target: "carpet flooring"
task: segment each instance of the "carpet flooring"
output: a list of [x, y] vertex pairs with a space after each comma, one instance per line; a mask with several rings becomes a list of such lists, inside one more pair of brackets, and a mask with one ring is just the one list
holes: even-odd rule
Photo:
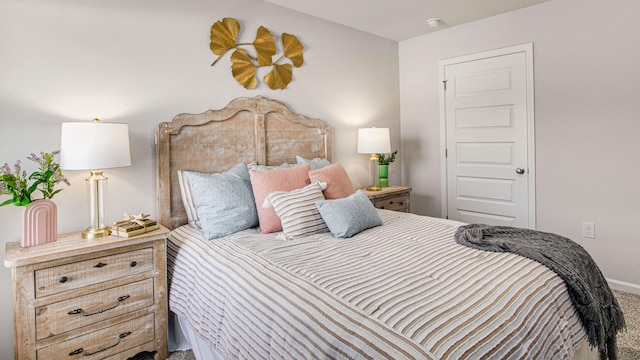
[[625, 332], [619, 333], [617, 339], [618, 343], [619, 357], [620, 360], [640, 360], [640, 295], [632, 294], [614, 290], [614, 293], [623, 310], [627, 327]]
[[178, 351], [171, 353], [168, 359], [169, 360], [195, 360], [195, 356], [193, 354], [190, 350], [185, 350], [187, 351]]
[[[636, 295], [614, 290], [614, 293], [622, 308], [626, 320], [627, 328], [625, 332], [618, 334], [618, 338], [619, 360], [640, 360], [640, 295]], [[186, 351], [179, 351], [171, 353], [168, 360], [196, 360], [192, 352], [188, 350]]]

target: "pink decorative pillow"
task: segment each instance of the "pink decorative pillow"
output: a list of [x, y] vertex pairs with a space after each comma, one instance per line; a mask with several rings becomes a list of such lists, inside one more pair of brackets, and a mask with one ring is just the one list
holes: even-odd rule
[[347, 197], [357, 192], [342, 164], [336, 163], [320, 169], [309, 171], [309, 178], [311, 182], [319, 181], [327, 183], [327, 188], [323, 193], [326, 199], [338, 199]]
[[289, 191], [298, 189], [304, 187], [310, 183], [309, 176], [310, 166], [308, 165], [297, 166], [289, 168], [266, 170], [249, 170], [252, 185], [258, 213], [259, 223], [261, 233], [268, 233], [282, 231], [282, 225], [280, 219], [276, 214], [274, 208], [263, 208], [263, 204], [268, 194], [274, 191]]

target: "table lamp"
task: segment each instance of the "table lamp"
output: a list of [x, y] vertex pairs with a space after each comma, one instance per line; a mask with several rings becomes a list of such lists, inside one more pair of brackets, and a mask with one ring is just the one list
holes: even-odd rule
[[97, 238], [110, 235], [112, 230], [105, 224], [104, 213], [104, 200], [106, 189], [106, 179], [101, 169], [131, 166], [128, 126], [127, 124], [101, 122], [97, 118], [92, 122], [71, 122], [62, 124], [60, 159], [61, 168], [65, 170], [90, 170], [90, 176], [86, 179], [89, 185], [89, 189], [91, 205], [91, 226], [82, 232], [82, 238]]
[[374, 126], [371, 128], [364, 128], [358, 129], [358, 153], [363, 153], [370, 154], [369, 163], [369, 168], [370, 184], [366, 189], [369, 191], [380, 191], [381, 189], [378, 178], [378, 159], [376, 153], [388, 153], [391, 151], [389, 129], [387, 128], [377, 128]]

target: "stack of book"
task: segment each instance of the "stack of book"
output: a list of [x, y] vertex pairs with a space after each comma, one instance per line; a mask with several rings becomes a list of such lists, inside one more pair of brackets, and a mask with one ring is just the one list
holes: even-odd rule
[[145, 219], [128, 219], [116, 222], [112, 227], [112, 235], [123, 237], [130, 237], [142, 234], [158, 229], [158, 225], [155, 220], [149, 219], [143, 218]]

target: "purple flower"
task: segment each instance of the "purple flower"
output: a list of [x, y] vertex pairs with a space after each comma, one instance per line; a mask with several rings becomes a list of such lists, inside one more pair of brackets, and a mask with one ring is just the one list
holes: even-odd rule
[[28, 159], [38, 163], [42, 165], [44, 162], [44, 160], [36, 155], [35, 153], [31, 153], [31, 156], [26, 158]]
[[56, 183], [64, 182], [65, 184], [69, 186], [70, 184], [68, 180], [62, 174], [58, 172], [54, 172], [54, 178]]
[[54, 162], [54, 157], [60, 151], [54, 151], [50, 153], [40, 152], [41, 157], [33, 153], [26, 159], [36, 162], [39, 166], [39, 171], [36, 171], [29, 175], [22, 169], [20, 159], [15, 163], [13, 171], [10, 166], [6, 163], [0, 169], [0, 195], [9, 195], [13, 198], [0, 203], [0, 206], [11, 204], [22, 206], [26, 206], [33, 201], [32, 195], [36, 190], [41, 192], [43, 198], [51, 198], [62, 189], [55, 190], [55, 186], [61, 182], [70, 185], [69, 181], [63, 175], [59, 164]]

